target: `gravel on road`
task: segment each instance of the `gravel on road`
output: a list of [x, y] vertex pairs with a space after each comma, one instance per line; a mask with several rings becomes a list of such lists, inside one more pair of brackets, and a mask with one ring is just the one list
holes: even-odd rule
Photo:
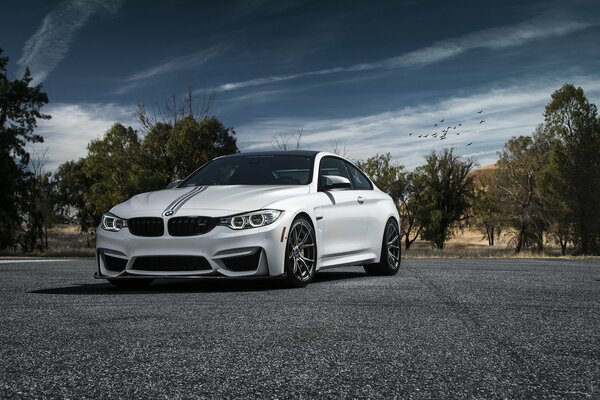
[[600, 259], [406, 259], [395, 277], [369, 277], [358, 266], [321, 272], [306, 289], [287, 289], [279, 281], [157, 281], [141, 292], [122, 290], [94, 278], [94, 260], [74, 259], [54, 262], [0, 264], [0, 398], [306, 398], [424, 399], [435, 398], [600, 398]]

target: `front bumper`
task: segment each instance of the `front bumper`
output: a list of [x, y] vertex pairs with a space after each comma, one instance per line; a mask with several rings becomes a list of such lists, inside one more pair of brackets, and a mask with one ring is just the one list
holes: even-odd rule
[[127, 228], [117, 232], [110, 232], [99, 228], [97, 232], [96, 247], [97, 272], [94, 277], [102, 279], [169, 278], [209, 278], [226, 277], [239, 278], [262, 277], [275, 277], [284, 275], [285, 232], [294, 218], [290, 213], [283, 213], [274, 223], [265, 227], [235, 231], [225, 226], [218, 226], [204, 235], [178, 237], [170, 236], [165, 228], [164, 236], [157, 237], [145, 237], [132, 235]]

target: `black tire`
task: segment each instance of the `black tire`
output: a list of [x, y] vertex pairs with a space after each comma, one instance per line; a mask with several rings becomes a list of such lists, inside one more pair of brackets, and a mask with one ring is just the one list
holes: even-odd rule
[[110, 283], [122, 289], [135, 290], [140, 290], [145, 288], [152, 283], [153, 279], [108, 279], [109, 283]]
[[363, 266], [367, 275], [394, 275], [399, 271], [401, 260], [401, 248], [400, 235], [398, 225], [395, 219], [391, 218], [387, 222], [383, 233], [381, 253], [379, 262]]
[[295, 219], [290, 227], [286, 243], [285, 257], [284, 262], [287, 282], [288, 286], [295, 288], [306, 287], [313, 279], [315, 274], [317, 257], [316, 238], [314, 230], [309, 220], [301, 216]]

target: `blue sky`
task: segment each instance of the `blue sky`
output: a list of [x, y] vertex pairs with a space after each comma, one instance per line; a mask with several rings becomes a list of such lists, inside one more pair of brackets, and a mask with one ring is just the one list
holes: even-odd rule
[[[66, 160], [84, 156], [89, 140], [99, 137], [116, 121], [135, 126], [135, 104], [157, 105], [174, 95], [181, 98], [189, 87], [200, 102], [213, 91], [217, 96], [210, 112], [235, 129], [241, 151], [272, 149], [272, 137], [302, 130], [304, 148], [331, 150], [335, 145], [346, 148], [348, 157], [355, 160], [386, 152], [409, 168], [421, 164], [426, 153], [448, 147], [485, 165], [494, 162], [503, 143], [512, 136], [530, 134], [543, 119], [543, 109], [552, 92], [567, 82], [583, 87], [591, 101], [600, 104], [600, 3], [596, 1], [310, 1], [306, 0], [190, 1], [92, 0], [22, 1], [5, 4], [0, 19], [0, 46], [10, 58], [9, 73], [16, 77], [28, 65], [51, 99], [45, 110], [54, 117], [41, 123], [38, 131], [47, 139], [38, 149], [48, 149], [50, 171]], [[439, 140], [441, 129], [451, 127], [445, 140]]]

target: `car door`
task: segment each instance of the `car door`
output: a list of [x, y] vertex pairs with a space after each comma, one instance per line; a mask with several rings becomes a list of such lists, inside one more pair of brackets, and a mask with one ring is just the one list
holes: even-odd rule
[[[360, 252], [365, 249], [365, 238], [367, 230], [368, 212], [363, 200], [356, 191], [352, 188], [336, 190], [320, 190], [324, 205], [321, 209], [323, 230], [322, 235], [321, 253], [323, 257], [335, 257]], [[319, 175], [333, 175], [345, 177], [352, 182], [344, 160], [331, 156], [321, 158], [319, 169]]]
[[389, 200], [386, 195], [379, 191], [375, 191], [371, 182], [362, 171], [348, 161], [344, 161], [352, 183], [354, 191], [358, 198], [362, 198], [364, 209], [368, 217], [368, 221], [366, 224], [365, 247], [374, 250], [379, 249], [381, 245], [382, 234], [385, 224], [384, 219], [379, 218], [381, 202]]

